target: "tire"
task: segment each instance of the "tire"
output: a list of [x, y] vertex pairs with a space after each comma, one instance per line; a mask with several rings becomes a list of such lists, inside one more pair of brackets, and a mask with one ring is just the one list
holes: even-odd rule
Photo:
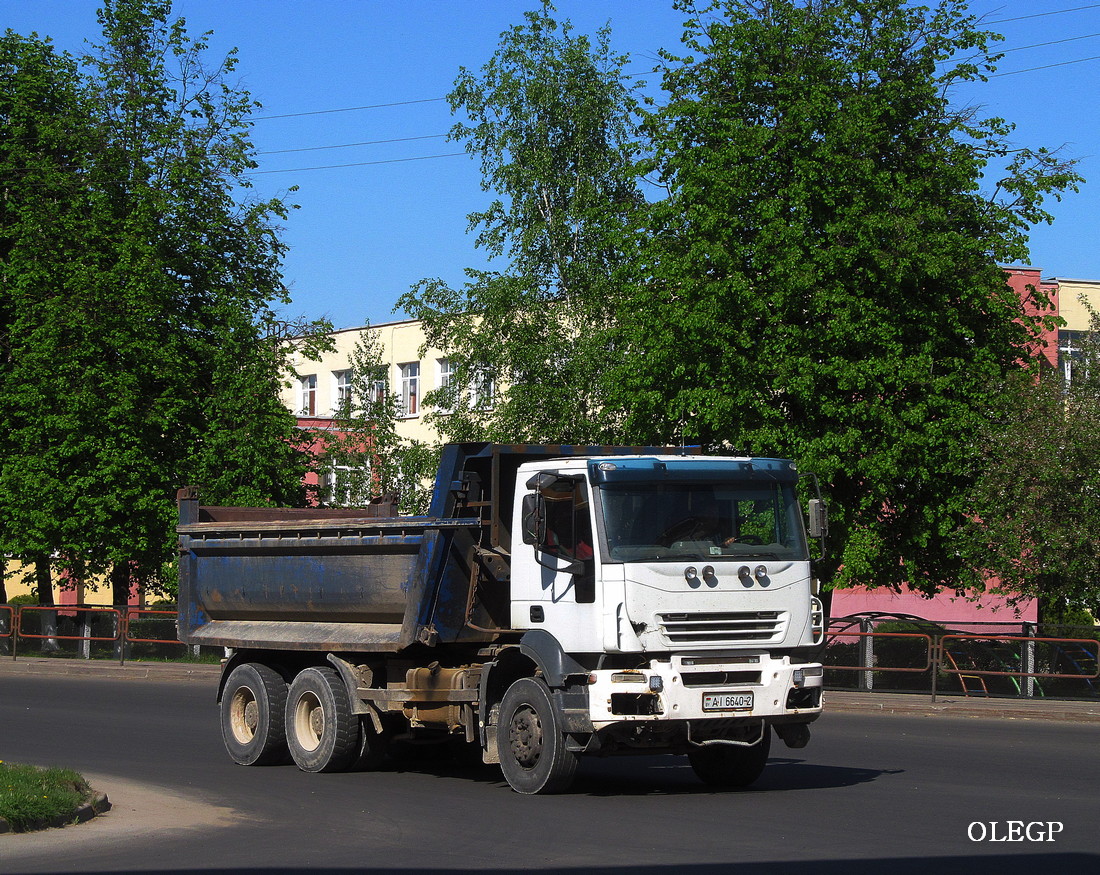
[[562, 793], [571, 785], [577, 766], [577, 755], [566, 749], [565, 741], [549, 689], [543, 681], [531, 678], [523, 678], [516, 681], [508, 688], [500, 705], [497, 740], [501, 768], [507, 782], [515, 791], [525, 795]]
[[285, 718], [287, 741], [291, 756], [299, 769], [308, 772], [331, 772], [348, 770], [359, 757], [361, 740], [359, 716], [352, 714], [350, 701], [345, 686], [335, 670], [327, 667], [310, 667], [301, 671], [291, 684], [286, 704]]
[[767, 762], [770, 751], [771, 729], [765, 725], [762, 738], [756, 744], [749, 746], [725, 744], [711, 744], [691, 750], [688, 755], [691, 767], [702, 781], [711, 786], [723, 788], [744, 788], [755, 782], [761, 774]]
[[232, 759], [240, 765], [259, 765], [282, 764], [289, 761], [284, 719], [287, 696], [287, 684], [281, 675], [268, 666], [258, 663], [241, 663], [231, 672], [223, 689], [220, 706], [220, 720], [223, 742]]

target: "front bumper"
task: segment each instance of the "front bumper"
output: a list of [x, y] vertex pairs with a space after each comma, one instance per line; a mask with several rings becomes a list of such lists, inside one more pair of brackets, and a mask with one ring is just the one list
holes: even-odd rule
[[767, 653], [739, 653], [677, 653], [665, 660], [654, 659], [647, 667], [628, 671], [600, 670], [589, 675], [588, 697], [590, 722], [596, 731], [622, 722], [697, 721], [764, 720], [769, 723], [812, 722], [821, 712], [822, 666], [817, 663], [792, 663], [790, 657], [774, 657]]

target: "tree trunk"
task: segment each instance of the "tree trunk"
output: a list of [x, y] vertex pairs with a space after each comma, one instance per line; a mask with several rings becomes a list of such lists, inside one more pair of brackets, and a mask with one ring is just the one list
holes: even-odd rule
[[[49, 557], [44, 555], [35, 556], [34, 562], [37, 600], [40, 606], [54, 606], [52, 573]], [[57, 631], [57, 614], [53, 611], [40, 611], [41, 627], [40, 632], [43, 636], [41, 648], [43, 652], [55, 653], [61, 649], [56, 637]]]
[[[6, 655], [10, 652], [9, 642], [13, 640], [10, 636], [12, 629], [8, 624], [10, 619], [14, 627], [14, 616], [6, 611], [0, 611], [0, 655]], [[6, 574], [6, 558], [0, 553], [0, 605], [6, 605], [8, 599], [5, 586]]]
[[128, 649], [122, 632], [125, 628], [125, 616], [129, 600], [132, 583], [131, 567], [129, 563], [114, 564], [110, 572], [109, 577], [112, 593], [112, 604], [120, 613], [120, 633], [115, 645], [115, 657], [121, 660], [125, 658]]

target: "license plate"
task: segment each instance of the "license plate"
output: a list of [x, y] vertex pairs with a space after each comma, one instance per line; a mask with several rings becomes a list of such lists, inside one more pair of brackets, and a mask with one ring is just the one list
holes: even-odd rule
[[754, 694], [750, 692], [740, 692], [736, 693], [703, 693], [703, 711], [740, 711], [751, 710], [754, 706]]

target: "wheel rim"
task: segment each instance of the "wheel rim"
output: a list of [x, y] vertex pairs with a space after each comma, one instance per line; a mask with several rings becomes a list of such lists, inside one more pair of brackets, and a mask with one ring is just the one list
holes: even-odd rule
[[523, 768], [530, 769], [536, 766], [541, 756], [543, 744], [543, 729], [540, 718], [534, 709], [526, 705], [515, 710], [510, 723], [509, 730], [510, 748], [515, 761]]
[[247, 744], [254, 740], [259, 720], [259, 707], [254, 691], [245, 686], [241, 686], [233, 693], [230, 708], [230, 729], [235, 740], [241, 744]]
[[324, 735], [325, 725], [325, 714], [323, 706], [318, 697], [311, 692], [306, 692], [301, 695], [296, 703], [294, 711], [294, 728], [296, 739], [304, 750], [312, 751], [318, 748]]

